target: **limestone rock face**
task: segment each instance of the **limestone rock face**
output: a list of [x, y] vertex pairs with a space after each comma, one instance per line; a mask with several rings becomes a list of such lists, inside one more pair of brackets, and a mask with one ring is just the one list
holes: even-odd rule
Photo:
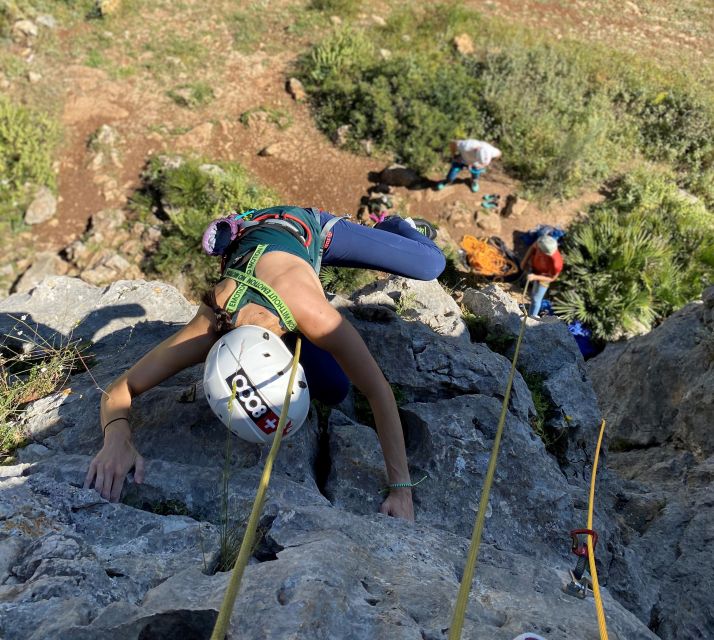
[[[555, 446], [564, 473], [582, 475], [584, 466], [593, 458], [600, 419], [600, 413], [596, 398], [586, 372], [585, 363], [577, 345], [564, 323], [554, 318], [545, 318], [540, 320], [528, 319], [518, 361], [519, 370], [542, 381], [543, 390], [551, 407], [547, 417], [547, 427], [554, 432]], [[522, 318], [522, 314], [515, 300], [496, 285], [490, 285], [481, 290], [470, 289], [464, 292], [463, 304], [474, 314], [485, 319], [494, 331], [506, 336], [514, 337], [518, 335]], [[515, 346], [511, 345], [505, 353], [511, 358]]]
[[705, 290], [702, 301], [688, 305], [673, 315], [649, 334], [629, 341], [608, 346], [603, 353], [589, 363], [588, 367], [597, 395], [610, 399], [603, 406], [605, 416], [610, 424], [610, 437], [622, 448], [655, 446], [669, 441], [700, 456], [707, 456], [714, 453], [714, 434], [711, 429], [714, 413], [714, 287]]
[[624, 480], [612, 490], [622, 534], [610, 568], [611, 587], [623, 602], [663, 638], [702, 638], [714, 636], [714, 602], [710, 595], [714, 562], [706, 547], [714, 529], [714, 433], [711, 427], [714, 420], [714, 288], [708, 288], [700, 301], [687, 305], [647, 335], [607, 347], [603, 353], [587, 363], [588, 368], [609, 426], [611, 446], [610, 463]]
[[[0, 637], [69, 640], [208, 637], [215, 621], [228, 576], [214, 571], [223, 521], [240, 531], [250, 508], [267, 449], [229, 436], [203, 399], [201, 366], [189, 368], [135, 399], [130, 413], [136, 447], [148, 459], [144, 483], [126, 482], [119, 504], [109, 504], [92, 490], [80, 489], [90, 460], [102, 444], [98, 412], [101, 389], [194, 315], [195, 309], [175, 289], [158, 282], [120, 281], [101, 289], [77, 279], [52, 276], [33, 289], [0, 302], [0, 331], [8, 337], [6, 347], [21, 348], [16, 317], [37, 330], [30, 342], [71, 337], [92, 341], [92, 369], [70, 377], [68, 387], [29, 404], [17, 423], [32, 443], [19, 451], [14, 465], [0, 468]], [[507, 358], [469, 340], [455, 304], [435, 283], [416, 283], [395, 277], [348, 299], [336, 297], [331, 303], [357, 327], [392, 386], [400, 408], [413, 480], [429, 475], [415, 490], [416, 525], [378, 514], [385, 478], [384, 461], [363, 400], [355, 392], [337, 410], [312, 412], [306, 425], [281, 447], [261, 519], [260, 532], [231, 621], [230, 638], [252, 640], [264, 638], [443, 639], [450, 621], [509, 369]], [[581, 465], [583, 473], [563, 475], [564, 460], [548, 451], [529, 426], [535, 407], [523, 378], [517, 373], [463, 636], [510, 640], [528, 630], [552, 640], [599, 637], [592, 602], [575, 600], [560, 591], [572, 562], [566, 530], [583, 525], [590, 462]], [[657, 640], [641, 616], [655, 590], [647, 586], [638, 600], [621, 597], [637, 616], [612, 597], [607, 580], [646, 579], [634, 571], [635, 550], [623, 548], [622, 571], [603, 570], [603, 595], [611, 638]], [[668, 639], [695, 628], [699, 618], [662, 607], [660, 629], [675, 620]], [[657, 500], [645, 494], [627, 502], [641, 529], [657, 508]], [[612, 527], [613, 512], [602, 507], [596, 512], [596, 526]], [[690, 595], [689, 604], [701, 606], [708, 590], [682, 576], [700, 595]], [[568, 351], [550, 361], [578, 367]], [[704, 468], [689, 484], [712, 482]], [[619, 545], [632, 528], [625, 525], [612, 539]], [[605, 552], [600, 562], [620, 568]], [[564, 338], [553, 349], [567, 349]]]

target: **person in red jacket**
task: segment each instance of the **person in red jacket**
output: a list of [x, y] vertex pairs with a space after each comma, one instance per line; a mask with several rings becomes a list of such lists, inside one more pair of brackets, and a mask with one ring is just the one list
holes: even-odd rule
[[548, 235], [542, 235], [528, 250], [520, 264], [522, 270], [530, 269], [528, 276], [528, 282], [532, 282], [531, 301], [529, 312], [530, 317], [538, 317], [542, 302], [549, 285], [556, 280], [563, 268], [563, 260], [558, 248], [557, 240]]

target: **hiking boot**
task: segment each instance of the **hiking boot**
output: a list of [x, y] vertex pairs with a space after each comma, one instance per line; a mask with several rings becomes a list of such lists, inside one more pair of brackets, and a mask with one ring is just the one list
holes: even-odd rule
[[479, 186], [478, 181], [474, 180], [472, 180], [471, 185], [471, 191], [474, 193], [478, 192], [480, 187]]

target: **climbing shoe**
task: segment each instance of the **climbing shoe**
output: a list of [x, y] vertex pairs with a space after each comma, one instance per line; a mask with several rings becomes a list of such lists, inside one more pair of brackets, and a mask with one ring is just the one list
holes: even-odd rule
[[437, 183], [435, 188], [436, 188], [437, 191], [440, 191], [444, 189], [447, 183], [445, 181], [441, 181]]
[[493, 209], [498, 207], [498, 203], [494, 201], [485, 200], [481, 202], [481, 207], [487, 209]]
[[431, 223], [426, 220], [422, 218], [417, 218], [413, 220], [416, 230], [423, 235], [431, 240], [435, 240], [437, 233], [435, 227]]
[[480, 187], [479, 186], [478, 181], [474, 180], [471, 183], [471, 191], [474, 193], [478, 192]]
[[500, 195], [498, 194], [484, 194], [481, 198], [485, 201], [491, 201], [496, 202], [500, 199]]

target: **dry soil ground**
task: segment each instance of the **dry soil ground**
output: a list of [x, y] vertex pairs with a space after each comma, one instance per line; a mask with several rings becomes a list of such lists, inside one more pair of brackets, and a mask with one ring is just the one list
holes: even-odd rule
[[[61, 120], [64, 136], [58, 163], [60, 201], [57, 217], [33, 238], [37, 249], [60, 249], [81, 235], [91, 214], [108, 207], [125, 207], [129, 196], [139, 184], [142, 169], [151, 154], [176, 151], [200, 154], [213, 160], [238, 160], [263, 183], [273, 188], [285, 203], [316, 205], [337, 212], [354, 214], [370, 182], [367, 175], [383, 168], [390, 159], [356, 156], [341, 150], [316, 129], [307, 104], [294, 101], [285, 91], [285, 81], [299, 52], [325, 33], [313, 28], [304, 2], [263, 0], [251, 3], [221, 0], [208, 4], [200, 0], [142, 2], [133, 0], [126, 11], [103, 22], [79, 22], [60, 26], [33, 42], [8, 44], [3, 59], [22, 71], [8, 74], [8, 92], [16, 98], [56, 112]], [[692, 12], [675, 2], [548, 1], [472, 0], [466, 3], [488, 14], [506, 17], [560, 37], [590, 38], [629, 50], [654, 51], [666, 62], [676, 55], [690, 57], [703, 64], [711, 60], [714, 42], [710, 36], [714, 12], [709, 3], [689, 2]], [[436, 221], [446, 209], [459, 207], [489, 215], [479, 207], [482, 193], [512, 194], [519, 186], [495, 166], [483, 179], [481, 192], [473, 195], [464, 183], [442, 191], [397, 189], [409, 213]], [[531, 205], [520, 218], [504, 220], [500, 236], [510, 244], [513, 232], [546, 223], [564, 226], [599, 195], [589, 193], [575, 200], [548, 206]], [[166, 93], [180, 84], [199, 80], [213, 87], [216, 98], [205, 105], [191, 109], [177, 105]], [[119, 137], [113, 159], [97, 164], [87, 141], [104, 124], [112, 125]], [[247, 127], [239, 118], [250, 110], [274, 110], [291, 124], [282, 129], [265, 117], [254, 116]], [[368, 9], [361, 19], [368, 21], [389, 11], [388, 3], [365, 3]], [[483, 233], [475, 227], [450, 229], [457, 240], [464, 232]], [[277, 143], [274, 155], [257, 155], [262, 148]]]

